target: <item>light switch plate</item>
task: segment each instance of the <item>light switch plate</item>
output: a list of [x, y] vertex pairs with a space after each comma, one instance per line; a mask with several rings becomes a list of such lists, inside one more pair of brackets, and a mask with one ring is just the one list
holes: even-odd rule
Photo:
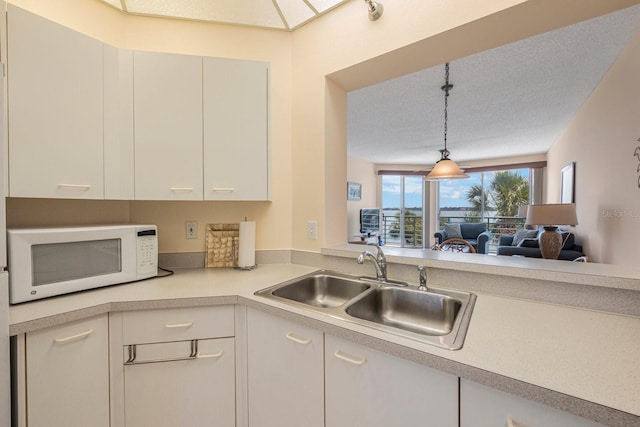
[[308, 221], [307, 228], [307, 234], [309, 239], [316, 239], [318, 238], [317, 231], [317, 221]]

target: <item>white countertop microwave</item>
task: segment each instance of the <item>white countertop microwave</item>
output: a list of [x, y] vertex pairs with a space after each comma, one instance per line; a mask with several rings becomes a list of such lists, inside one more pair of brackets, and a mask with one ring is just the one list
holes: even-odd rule
[[158, 250], [157, 229], [156, 225], [102, 225], [94, 226], [31, 228], [11, 228], [7, 230], [10, 303], [14, 304], [99, 287], [135, 281], [157, 276], [158, 262]]

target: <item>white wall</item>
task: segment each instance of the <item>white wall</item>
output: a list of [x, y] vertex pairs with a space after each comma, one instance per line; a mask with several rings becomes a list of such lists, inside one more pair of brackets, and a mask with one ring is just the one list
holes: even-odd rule
[[357, 237], [360, 233], [360, 221], [359, 214], [361, 208], [375, 208], [381, 206], [379, 199], [378, 179], [376, 170], [374, 164], [368, 161], [348, 156], [347, 159], [347, 180], [350, 182], [356, 182], [362, 184], [362, 199], [359, 201], [347, 201], [347, 235], [348, 241], [357, 241]]
[[635, 149], [640, 150], [640, 116], [640, 31], [626, 47], [601, 82], [588, 99], [560, 140], [556, 142], [548, 154], [548, 182], [547, 203], [558, 203], [560, 199], [560, 169], [571, 161], [576, 161], [576, 205], [579, 224], [575, 230], [577, 237], [583, 242], [585, 251], [594, 261], [622, 265], [637, 265], [640, 239], [640, 154], [634, 155]]

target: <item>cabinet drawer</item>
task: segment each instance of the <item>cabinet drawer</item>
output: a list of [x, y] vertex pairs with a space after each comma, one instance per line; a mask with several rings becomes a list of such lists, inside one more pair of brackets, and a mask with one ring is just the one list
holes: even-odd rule
[[125, 421], [124, 425], [128, 427], [151, 426], [155, 427], [200, 426], [235, 427], [235, 342], [233, 337], [219, 339], [198, 340], [198, 356], [188, 360], [179, 360], [154, 363], [144, 362], [177, 359], [189, 352], [189, 342], [148, 344], [137, 346], [141, 364], [124, 366], [124, 371]]
[[134, 311], [122, 313], [123, 331], [123, 344], [135, 344], [185, 340], [234, 336], [234, 306], [222, 306]]

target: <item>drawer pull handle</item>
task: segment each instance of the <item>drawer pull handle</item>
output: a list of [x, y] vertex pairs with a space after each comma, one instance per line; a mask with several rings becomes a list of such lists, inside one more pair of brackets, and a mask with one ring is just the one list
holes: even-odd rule
[[307, 344], [311, 343], [311, 339], [299, 337], [292, 333], [293, 332], [289, 332], [286, 334], [286, 338], [290, 340], [299, 344], [307, 345]]
[[216, 353], [206, 354], [197, 354], [196, 357], [198, 359], [217, 358], [221, 357], [223, 355], [223, 351], [221, 349], [220, 351]]
[[334, 356], [339, 359], [347, 362], [353, 364], [360, 366], [364, 365], [367, 361], [367, 359], [365, 358], [356, 359], [347, 355], [343, 353], [339, 349], [335, 351]]
[[58, 188], [63, 189], [75, 190], [84, 191], [91, 189], [91, 185], [85, 184], [74, 184], [60, 183], [59, 185], [58, 183]]
[[188, 322], [186, 323], [177, 323], [169, 324], [169, 323], [165, 325], [165, 328], [188, 328], [192, 326], [194, 322]]
[[218, 357], [222, 356], [222, 350], [218, 353], [213, 354], [209, 355], [198, 355], [198, 340], [190, 340], [190, 353], [188, 356], [173, 358], [149, 360], [145, 360], [139, 361], [136, 360], [137, 356], [137, 345], [128, 345], [128, 353], [129, 357], [124, 363], [125, 366], [146, 364], [155, 363], [173, 362], [180, 361], [196, 360], [197, 358]]
[[180, 192], [184, 193], [189, 192], [193, 192], [193, 187], [171, 187], [170, 190], [172, 192]]
[[526, 425], [514, 420], [513, 418], [509, 418], [508, 417], [506, 426], [509, 427], [528, 427]]
[[211, 190], [214, 192], [218, 192], [233, 193], [235, 190], [235, 188], [227, 187], [216, 187]]
[[54, 341], [56, 343], [66, 343], [84, 338], [88, 337], [93, 331], [93, 329], [90, 329], [86, 331], [75, 335], [63, 338], [55, 338]]

